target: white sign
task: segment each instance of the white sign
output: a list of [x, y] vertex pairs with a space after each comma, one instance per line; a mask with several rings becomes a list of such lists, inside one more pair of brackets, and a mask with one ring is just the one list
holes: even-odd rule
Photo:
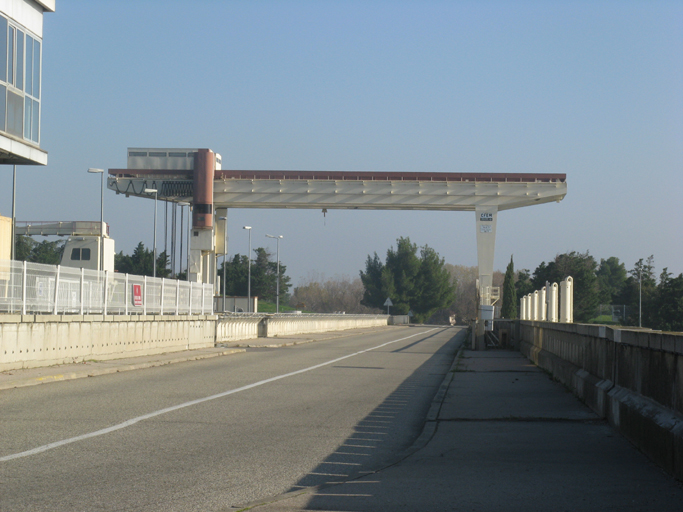
[[480, 221], [488, 221], [492, 222], [493, 220], [493, 214], [491, 213], [481, 213], [480, 216]]
[[480, 225], [480, 232], [483, 233], [491, 233], [492, 231], [492, 226], [490, 225]]
[[384, 304], [384, 306], [393, 306], [393, 304], [390, 298], [387, 298]]

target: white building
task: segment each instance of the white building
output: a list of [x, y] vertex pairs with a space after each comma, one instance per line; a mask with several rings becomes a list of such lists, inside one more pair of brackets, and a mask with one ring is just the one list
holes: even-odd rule
[[55, 0], [0, 0], [0, 164], [33, 165], [47, 165], [47, 152], [40, 147], [40, 137], [43, 31], [43, 13], [55, 11]]

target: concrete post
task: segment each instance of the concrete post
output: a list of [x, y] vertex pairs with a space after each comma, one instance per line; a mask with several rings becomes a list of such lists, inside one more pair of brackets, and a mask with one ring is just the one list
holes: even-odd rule
[[[493, 285], [492, 281], [495, 247], [495, 242], [498, 208], [495, 206], [484, 205], [475, 207], [475, 218], [477, 247], [478, 269], [478, 283], [479, 289], [477, 291], [480, 298], [479, 307], [485, 305], [490, 305], [491, 302], [489, 293]], [[476, 343], [475, 350], [485, 350], [485, 332], [480, 307], [477, 314]]]

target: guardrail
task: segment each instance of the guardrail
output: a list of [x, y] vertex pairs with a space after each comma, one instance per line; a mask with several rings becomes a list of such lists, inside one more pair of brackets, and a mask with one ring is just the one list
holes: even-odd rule
[[167, 314], [176, 315], [199, 314], [213, 314], [213, 285], [167, 279], [99, 271], [0, 259], [0, 312], [27, 314], [31, 313], [56, 314], [121, 314], [130, 315]]

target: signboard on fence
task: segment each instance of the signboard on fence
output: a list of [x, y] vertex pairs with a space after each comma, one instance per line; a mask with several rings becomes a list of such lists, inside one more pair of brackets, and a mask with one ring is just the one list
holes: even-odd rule
[[142, 285], [140, 284], [134, 284], [132, 285], [133, 291], [133, 305], [136, 306], [142, 306], [143, 303], [142, 298]]

